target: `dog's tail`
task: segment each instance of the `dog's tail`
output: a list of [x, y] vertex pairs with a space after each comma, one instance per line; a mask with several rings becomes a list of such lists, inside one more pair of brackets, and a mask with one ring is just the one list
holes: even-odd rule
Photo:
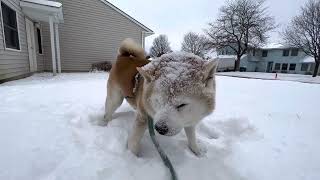
[[132, 56], [140, 58], [145, 58], [145, 53], [143, 48], [136, 43], [133, 39], [127, 38], [121, 44], [118, 53], [118, 55], [125, 56]]

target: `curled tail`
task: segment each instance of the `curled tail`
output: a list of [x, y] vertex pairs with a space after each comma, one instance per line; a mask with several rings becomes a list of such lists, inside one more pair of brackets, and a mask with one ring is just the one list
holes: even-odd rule
[[133, 40], [134, 39], [126, 38], [121, 44], [118, 53], [118, 55], [125, 56], [132, 56], [140, 58], [145, 58], [145, 56], [144, 49]]

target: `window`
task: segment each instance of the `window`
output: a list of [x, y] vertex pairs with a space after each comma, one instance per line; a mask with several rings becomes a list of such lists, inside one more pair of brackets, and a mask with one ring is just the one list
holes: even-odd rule
[[296, 67], [296, 64], [290, 64], [289, 69], [291, 71], [295, 71]]
[[283, 56], [289, 56], [289, 50], [283, 50]]
[[268, 55], [268, 51], [267, 50], [263, 50], [262, 53], [262, 57], [267, 57]]
[[288, 66], [288, 64], [287, 63], [283, 63], [282, 66], [281, 70], [287, 70]]
[[306, 63], [302, 63], [301, 66], [301, 71], [307, 71], [308, 69], [308, 64]]
[[6, 48], [17, 49], [15, 50], [20, 50], [19, 40], [18, 29], [17, 23], [16, 12], [8, 6], [2, 2], [1, 1], [2, 16], [3, 16], [2, 20], [3, 20], [4, 31], [5, 43]]
[[37, 28], [37, 34], [38, 48], [38, 52], [39, 54], [43, 54], [42, 49], [42, 40], [40, 28]]
[[311, 66], [310, 67], [310, 71], [313, 72], [315, 68], [315, 63], [310, 64]]
[[298, 56], [298, 49], [292, 49], [291, 54], [291, 56]]
[[280, 65], [280, 63], [276, 63], [275, 66], [274, 70], [280, 70], [281, 63]]

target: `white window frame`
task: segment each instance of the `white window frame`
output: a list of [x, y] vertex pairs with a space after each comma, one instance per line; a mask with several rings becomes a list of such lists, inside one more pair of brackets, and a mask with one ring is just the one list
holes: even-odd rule
[[[262, 52], [261, 57], [264, 58], [268, 57], [269, 51], [267, 50], [262, 50]], [[262, 56], [264, 55], [263, 52], [266, 52], [266, 56]]]
[[[290, 56], [290, 51], [291, 53], [290, 49], [283, 49], [282, 55], [283, 57], [287, 57]], [[285, 52], [288, 52], [287, 56], [286, 54], [285, 56]]]
[[[282, 64], [280, 63], [274, 63], [274, 69], [272, 70], [277, 71], [281, 71], [281, 68]], [[276, 69], [276, 65], [279, 64], [279, 69]]]
[[[281, 66], [281, 71], [287, 71], [288, 71], [289, 67], [289, 63], [282, 63]], [[283, 69], [283, 65], [286, 64], [287, 66], [288, 67], [284, 70]]]
[[[298, 48], [294, 48], [294, 49], [291, 49], [290, 56], [296, 57], [294, 56], [299, 56], [299, 49]], [[294, 51], [295, 50], [297, 51], [297, 55], [292, 55], [292, 54]]]
[[[1, 19], [2, 30], [3, 38], [4, 50], [14, 51], [17, 52], [21, 52], [21, 48], [20, 35], [19, 20], [17, 11], [12, 7], [6, 3], [2, 1], [0, 1], [0, 10], [2, 21]], [[4, 20], [2, 12], [2, 8], [1, 4], [3, 3], [4, 4], [13, 10], [16, 14], [16, 19], [17, 27], [18, 35], [19, 49], [15, 49], [6, 47], [6, 44], [4, 28], [4, 22], [3, 22]]]
[[[291, 71], [296, 71], [297, 67], [297, 63], [290, 63], [289, 64], [288, 70]], [[294, 70], [290, 70], [290, 66], [293, 64], [295, 65], [295, 69]]]

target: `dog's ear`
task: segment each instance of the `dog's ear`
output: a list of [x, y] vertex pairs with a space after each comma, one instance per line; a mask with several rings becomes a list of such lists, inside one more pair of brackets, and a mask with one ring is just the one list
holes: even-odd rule
[[205, 63], [204, 68], [205, 68], [204, 71], [204, 76], [203, 80], [206, 84], [208, 81], [208, 80], [213, 79], [214, 75], [214, 74], [216, 71], [218, 65], [218, 61], [216, 60], [209, 60], [209, 61]]
[[137, 67], [137, 69], [140, 74], [141, 75], [142, 75], [146, 82], [151, 82], [152, 78], [150, 74], [149, 74], [140, 67]]

